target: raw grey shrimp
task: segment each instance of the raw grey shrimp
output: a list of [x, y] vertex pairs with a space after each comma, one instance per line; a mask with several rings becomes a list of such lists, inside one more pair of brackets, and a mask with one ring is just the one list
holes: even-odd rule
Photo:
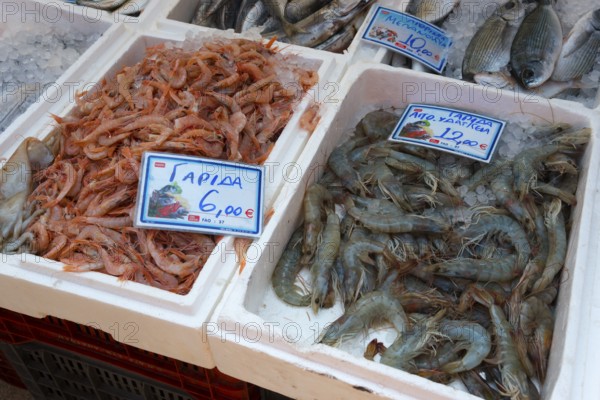
[[487, 400], [492, 400], [498, 398], [495, 392], [492, 388], [480, 375], [477, 371], [471, 370], [459, 374], [459, 378], [468, 390], [469, 393]]
[[535, 226], [533, 219], [524, 205], [517, 197], [513, 190], [513, 177], [505, 172], [500, 172], [491, 182], [491, 188], [498, 202], [503, 206], [510, 211], [513, 216], [530, 232], [534, 232]]
[[403, 185], [409, 203], [414, 211], [425, 209], [429, 207], [435, 207], [439, 206], [448, 207], [458, 207], [462, 204], [462, 200], [453, 197], [441, 192], [431, 193], [431, 191], [423, 187], [411, 185]]
[[333, 269], [332, 278], [332, 282], [334, 293], [337, 297], [339, 297], [342, 303], [346, 303], [345, 294], [345, 288], [344, 284], [345, 280], [345, 272], [341, 257], [338, 256], [334, 262]]
[[357, 301], [347, 308], [343, 315], [333, 322], [322, 334], [319, 340], [320, 343], [335, 346], [347, 338], [352, 337], [360, 333], [366, 334], [370, 328], [374, 328], [380, 325], [385, 321], [389, 321], [398, 332], [404, 332], [409, 325], [409, 322], [400, 302], [397, 298], [387, 291], [377, 290], [364, 295]]
[[365, 276], [369, 273], [365, 269], [363, 263], [374, 264], [374, 260], [368, 254], [379, 253], [383, 251], [384, 245], [373, 241], [365, 240], [361, 240], [351, 237], [349, 241], [343, 246], [341, 256], [343, 261], [344, 271], [344, 296], [347, 301], [355, 301], [359, 294], [373, 290], [374, 286], [369, 284], [370, 280]]
[[520, 278], [514, 287], [508, 302], [509, 317], [512, 325], [516, 327], [518, 323], [521, 302], [526, 293], [540, 276], [546, 264], [549, 246], [548, 239], [548, 233], [542, 213], [535, 204], [527, 204], [534, 219], [535, 227], [535, 255], [527, 264]]
[[307, 294], [300, 294], [299, 287], [295, 285], [295, 281], [299, 272], [303, 266], [300, 262], [302, 251], [301, 242], [303, 234], [303, 230], [299, 227], [293, 234], [275, 268], [272, 277], [272, 285], [275, 292], [279, 298], [290, 305], [299, 306], [308, 306], [311, 302], [311, 296]]
[[402, 152], [426, 160], [430, 162], [436, 162], [438, 158], [438, 154], [433, 150], [426, 147], [415, 145], [408, 143], [398, 143], [398, 149]]
[[478, 216], [476, 222], [464, 229], [456, 232], [461, 238], [474, 238], [496, 233], [501, 234], [503, 238], [509, 241], [515, 248], [517, 255], [517, 263], [516, 268], [523, 269], [531, 254], [531, 247], [528, 240], [528, 236], [518, 222], [509, 216], [497, 214], [484, 214]]
[[357, 127], [360, 131], [372, 141], [386, 140], [392, 133], [400, 118], [399, 116], [390, 112], [381, 110], [377, 110], [369, 113], [361, 120]]
[[453, 301], [447, 298], [436, 290], [434, 288], [426, 291], [408, 291], [404, 292], [399, 295], [400, 301], [406, 312], [415, 313], [429, 313], [435, 310], [450, 308], [454, 306]]
[[449, 177], [443, 175], [433, 162], [408, 154], [397, 151], [390, 151], [386, 163], [391, 167], [403, 171], [421, 174], [424, 181], [435, 192], [438, 186], [442, 192], [454, 198], [460, 198], [452, 183], [457, 179], [449, 179]]
[[380, 160], [386, 157], [392, 147], [396, 147], [396, 144], [391, 144], [385, 141], [378, 141], [378, 142], [366, 144], [362, 146], [358, 147], [354, 149], [350, 152], [348, 157], [350, 162], [355, 166], [364, 163], [371, 162]]
[[362, 179], [372, 179], [376, 182], [379, 189], [383, 194], [387, 196], [399, 207], [407, 211], [412, 211], [412, 208], [406, 197], [402, 184], [382, 160], [366, 167], [368, 172], [361, 171]]
[[490, 336], [485, 328], [478, 324], [473, 322], [443, 319], [439, 325], [439, 332], [443, 337], [447, 337], [454, 341], [468, 343], [465, 354], [460, 360], [451, 362], [442, 366], [441, 369], [446, 372], [453, 374], [468, 371], [480, 365], [490, 352], [491, 348], [491, 340]]
[[405, 215], [400, 211], [395, 214], [378, 214], [356, 208], [348, 209], [348, 213], [363, 224], [367, 228], [377, 232], [392, 233], [404, 233], [408, 232], [431, 233], [443, 233], [449, 230], [451, 227], [442, 221], [431, 218], [414, 215]]
[[511, 168], [512, 165], [510, 161], [507, 160], [497, 159], [477, 170], [476, 172], [463, 182], [463, 185], [467, 187], [471, 191], [475, 190], [475, 188], [479, 186], [487, 183], [494, 179], [498, 175], [504, 171]]
[[364, 188], [360, 181], [357, 171], [352, 166], [349, 158], [351, 150], [367, 143], [367, 138], [363, 137], [356, 137], [347, 141], [333, 150], [327, 162], [330, 169], [337, 175], [344, 187], [348, 189], [350, 192], [355, 194], [364, 192]]
[[304, 217], [304, 231], [303, 252], [309, 260], [314, 253], [317, 245], [318, 238], [323, 228], [322, 216], [323, 206], [327, 207], [328, 204], [331, 204], [331, 195], [326, 188], [319, 184], [312, 184], [307, 190], [303, 201]]
[[334, 212], [330, 212], [327, 218], [327, 222], [323, 231], [321, 242], [317, 247], [316, 254], [310, 269], [312, 280], [311, 290], [312, 292], [311, 301], [313, 310], [316, 314], [319, 308], [326, 305], [326, 299], [330, 290], [330, 285], [331, 271], [334, 263], [337, 257], [341, 239], [339, 218]]
[[428, 318], [421, 317], [407, 330], [400, 333], [392, 345], [385, 350], [381, 356], [381, 363], [389, 366], [407, 371], [415, 371], [416, 369], [411, 362], [415, 358], [420, 355], [425, 353], [426, 347], [430, 341], [437, 333], [436, 329], [438, 322], [443, 316], [446, 311], [442, 310], [432, 317]]
[[423, 268], [424, 272], [436, 274], [448, 277], [458, 277], [483, 282], [507, 282], [519, 276], [522, 271], [521, 267], [525, 264], [517, 263], [517, 255], [510, 255], [506, 257], [481, 260], [469, 258], [458, 258], [429, 265]]
[[390, 252], [388, 254], [392, 256], [393, 258], [397, 258], [399, 262], [410, 260], [419, 260], [419, 245], [416, 239], [413, 235], [406, 233], [394, 235], [394, 240], [395, 244], [390, 248]]
[[469, 285], [462, 293], [459, 299], [457, 311], [461, 312], [465, 312], [473, 306], [476, 294], [485, 289], [487, 293], [493, 297], [495, 304], [503, 305], [506, 301], [506, 299], [510, 293], [510, 290], [506, 290], [506, 288], [499, 284], [495, 283], [480, 283], [476, 282]]
[[372, 198], [361, 197], [355, 196], [349, 196], [344, 198], [344, 206], [348, 209], [359, 207], [366, 208], [370, 212], [377, 214], [396, 213], [403, 212], [399, 207], [392, 202], [386, 199]]
[[545, 267], [541, 276], [534, 284], [532, 290], [536, 292], [542, 291], [548, 287], [556, 275], [563, 267], [567, 249], [567, 241], [565, 224], [562, 212], [562, 203], [559, 199], [555, 199], [546, 207], [545, 214], [545, 223], [548, 233], [548, 255]]
[[557, 172], [561, 174], [565, 174], [577, 176], [579, 172], [577, 165], [574, 158], [564, 153], [556, 153], [546, 158], [544, 162], [545, 169], [549, 171], [553, 171]]
[[545, 304], [548, 305], [552, 304], [556, 298], [558, 294], [558, 285], [554, 285], [550, 286], [542, 291], [535, 294], [535, 297]]
[[563, 133], [549, 144], [533, 149], [526, 150], [518, 154], [513, 161], [513, 171], [515, 184], [515, 188], [521, 200], [527, 194], [529, 189], [537, 180], [537, 172], [541, 167], [541, 163], [548, 157], [562, 151], [567, 150], [571, 147], [587, 143], [589, 140], [591, 130], [587, 128], [570, 133]]
[[389, 244], [383, 249], [382, 255], [389, 269], [391, 269], [403, 275], [410, 273], [416, 265], [416, 261], [414, 260], [408, 259], [404, 253], [404, 250], [401, 244], [398, 244], [393, 246]]
[[531, 357], [536, 370], [537, 375], [543, 383], [547, 366], [548, 356], [552, 340], [554, 324], [554, 319], [548, 306], [541, 300], [533, 295], [521, 304], [519, 326], [522, 332], [531, 344], [528, 348], [528, 352]]
[[417, 356], [413, 361], [415, 366], [421, 376], [426, 371], [441, 370], [442, 366], [454, 361], [458, 358], [458, 354], [461, 348], [450, 341], [443, 341], [443, 343], [434, 350], [436, 351], [430, 351], [424, 354]]
[[504, 313], [500, 307], [493, 303], [493, 298], [484, 290], [480, 290], [477, 296], [479, 302], [488, 307], [494, 328], [497, 348], [497, 354], [500, 364], [500, 369], [502, 377], [502, 386], [505, 393], [513, 398], [527, 400], [540, 398], [536, 388], [529, 380], [518, 355], [517, 348], [512, 336], [513, 329], [507, 320]]
[[560, 188], [547, 184], [541, 183], [537, 183], [532, 189], [538, 193], [556, 197], [566, 204], [571, 206], [575, 206], [577, 202], [576, 196], [568, 191], [562, 190]]

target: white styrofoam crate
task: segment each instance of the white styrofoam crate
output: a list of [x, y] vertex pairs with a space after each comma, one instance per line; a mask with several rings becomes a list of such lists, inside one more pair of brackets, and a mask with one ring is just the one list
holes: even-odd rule
[[[121, 282], [115, 277], [96, 272], [76, 273], [63, 272], [61, 263], [26, 254], [11, 256], [2, 254], [3, 260], [0, 270], [0, 307], [39, 318], [50, 315], [86, 325], [90, 325], [112, 334], [117, 341], [207, 368], [215, 366], [204, 331], [205, 326], [230, 279], [235, 279], [239, 264], [233, 247], [234, 237], [226, 236], [220, 241], [204, 266], [188, 295], [180, 295], [132, 282]], [[311, 96], [304, 96], [295, 106], [295, 113], [281, 135], [265, 163], [266, 168], [265, 211], [271, 206], [282, 184], [294, 170], [288, 167], [294, 163], [311, 134], [299, 127], [301, 114], [311, 102]], [[105, 50], [110, 56], [110, 62], [98, 63], [94, 73], [79, 76], [79, 81], [85, 88], [106, 77], [114, 76], [123, 66], [132, 65], [141, 60], [147, 47], [166, 42], [182, 42], [190, 29], [186, 29], [179, 35], [162, 33], [146, 34], [125, 31], [122, 35], [112, 36], [116, 46]], [[10, 134], [0, 136], [0, 155], [8, 158], [20, 143], [22, 137], [29, 136], [44, 138], [53, 128], [52, 120], [45, 110], [38, 110], [17, 126], [13, 126]], [[281, 52], [300, 56], [298, 62], [317, 69], [319, 76], [325, 78], [336, 71], [333, 56], [291, 46]], [[68, 115], [75, 107], [74, 101], [66, 97], [49, 110], [60, 116]], [[135, 327], [135, 335], [115, 334], [115, 327]], [[92, 53], [84, 61], [88, 66], [98, 61], [101, 53]], [[220, 36], [197, 29], [195, 39]]]
[[538, 98], [531, 98], [504, 91], [491, 92], [482, 87], [428, 74], [381, 65], [359, 64], [350, 67], [341, 83], [340, 103], [330, 108], [297, 162], [304, 174], [301, 181], [285, 183], [275, 204], [274, 224], [269, 224], [260, 240], [260, 247], [270, 249], [257, 255], [227, 291], [225, 299], [215, 311], [216, 321], [207, 328], [210, 345], [219, 370], [233, 376], [298, 399], [333, 398], [372, 399], [379, 398], [410, 399], [476, 399], [472, 395], [375, 362], [371, 362], [338, 349], [314, 342], [325, 326], [341, 314], [341, 309], [321, 310], [316, 316], [307, 308], [297, 308], [286, 305], [275, 296], [271, 286], [271, 274], [284, 248], [301, 217], [302, 200], [306, 187], [323, 173], [329, 155], [367, 112], [380, 108], [403, 108], [409, 103], [427, 103], [462, 109], [500, 118], [508, 119], [526, 115], [535, 123], [567, 122], [577, 126], [592, 126], [593, 135], [585, 153], [577, 196], [578, 204], [574, 209], [569, 245], [558, 302], [554, 337], [546, 382], [542, 390], [543, 399], [585, 398], [582, 378], [587, 374], [590, 381], [586, 385], [594, 385], [592, 359], [583, 364], [587, 348], [596, 339], [586, 333], [591, 322], [588, 317], [598, 306], [593, 307], [588, 296], [598, 285], [594, 270], [598, 247], [595, 241], [600, 214], [595, 208], [600, 150], [597, 136], [600, 131], [600, 119], [592, 112], [582, 107], [566, 107]]
[[[98, 33], [103, 35], [87, 49], [55, 82], [39, 93], [38, 99], [25, 112], [20, 115], [5, 129], [0, 138], [10, 135], [16, 126], [20, 126], [27, 121], [27, 126], [36, 123], [50, 112], [56, 113], [63, 99], [67, 97], [73, 97], [74, 93], [82, 88], [78, 77], [89, 73], [95, 70], [94, 62], [110, 62], [112, 55], [106, 51], [116, 45], [111, 40], [112, 36], [121, 37], [126, 35], [124, 27], [111, 24], [103, 15], [92, 15], [88, 16], [78, 13], [67, 7], [61, 2], [50, 2], [46, 4], [38, 1], [27, 0], [18, 2], [1, 1], [0, 6], [0, 17], [2, 24], [0, 31], [0, 41], [2, 36], [2, 31], [18, 31], [23, 24], [57, 26], [61, 28], [67, 28], [75, 35], [86, 33]], [[92, 59], [91, 54], [96, 54]]]

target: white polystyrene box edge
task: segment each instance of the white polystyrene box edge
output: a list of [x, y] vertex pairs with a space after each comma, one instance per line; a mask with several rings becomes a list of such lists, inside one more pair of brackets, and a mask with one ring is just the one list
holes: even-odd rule
[[[329, 367], [339, 362], [346, 366], [345, 371], [353, 370], [364, 378], [359, 370], [366, 362], [362, 360], [352, 360], [346, 355], [340, 354], [338, 349], [329, 349], [321, 345], [314, 347], [320, 350], [311, 350], [295, 348], [288, 343], [265, 343], [261, 340], [256, 344], [247, 338], [237, 337], [233, 340], [226, 340], [215, 335], [209, 337], [217, 365], [222, 371], [298, 398], [307, 398], [315, 394], [314, 390], [307, 394], [292, 388], [285, 382], [265, 379], [256, 372], [265, 369], [285, 370], [289, 381], [301, 380], [306, 373], [300, 366], [305, 359], [316, 360], [326, 362]], [[586, 235], [591, 226], [591, 206], [595, 197], [598, 156], [598, 146], [597, 141], [598, 129], [597, 116], [588, 110], [578, 111], [568, 110], [560, 106], [554, 107], [553, 103], [534, 104], [532, 109], [538, 112], [545, 108], [547, 114], [540, 117], [550, 116], [554, 113], [574, 122], [579, 118], [590, 119], [594, 132], [585, 157], [595, 163], [589, 169], [582, 185], [587, 185], [578, 191], [578, 201], [584, 196], [586, 207], [576, 209], [581, 218], [576, 225], [584, 226], [579, 232], [572, 232], [571, 247], [578, 246], [576, 253], [570, 249], [569, 256], [566, 263], [570, 269], [575, 269], [577, 285], [586, 279], [583, 276], [588, 258], [586, 251], [586, 238], [578, 235]], [[219, 327], [228, 330], [235, 329], [238, 322], [259, 324], [265, 322], [259, 315], [246, 309], [244, 305], [250, 295], [247, 286], [258, 278], [253, 275], [265, 266], [250, 264], [233, 285], [235, 286], [220, 308], [217, 319]], [[351, 84], [359, 78], [366, 79], [362, 74], [369, 69], [383, 73], [390, 77], [395, 73], [398, 78], [393, 81], [404, 79], [415, 82], [442, 82], [451, 83], [452, 80], [406, 70], [396, 70], [390, 67], [360, 65], [350, 69], [342, 82], [343, 90], [342, 97], [349, 92]], [[414, 383], [411, 378], [406, 384], [422, 396], [414, 398], [435, 398], [443, 399], [458, 398], [465, 399], [474, 397], [462, 392], [447, 393], [447, 388], [427, 381]], [[562, 394], [570, 392], [573, 376], [560, 365], [551, 365], [549, 372], [558, 369], [558, 388], [546, 395], [548, 399], [560, 399]], [[564, 346], [560, 355], [553, 350], [554, 358], [568, 359], [573, 356], [564, 352], [575, 352], [577, 344], [584, 332], [577, 326], [569, 326], [569, 333], [563, 338]], [[568, 309], [568, 313], [563, 312], [562, 320], [556, 323], [579, 325], [581, 309], [573, 309], [561, 301], [559, 308], [563, 310]], [[401, 375], [408, 380], [407, 375], [398, 371], [394, 374], [379, 364], [371, 365], [373, 370], [377, 371], [377, 375], [371, 375], [374, 382], [384, 379], [396, 380]], [[299, 210], [282, 207], [282, 212], [272, 218], [279, 218], [281, 224], [287, 224], [286, 220]], [[280, 239], [288, 236], [292, 227], [273, 226], [269, 234], [278, 229]], [[312, 147], [309, 140], [306, 152], [298, 159], [301, 164], [314, 158], [317, 154], [307, 155]], [[336, 395], [353, 396], [357, 391], [351, 388], [355, 381], [347, 382], [345, 392]], [[321, 391], [317, 390], [317, 394], [325, 396], [330, 394], [325, 386], [317, 385]], [[270, 365], [266, 366], [253, 361], [248, 357], [259, 357]], [[293, 202], [295, 196], [302, 196], [302, 189], [297, 193], [287, 193], [288, 198]], [[268, 356], [272, 348], [278, 354], [283, 353], [280, 358]], [[403, 381], [395, 382], [398, 396], [404, 391], [397, 387]], [[227, 357], [234, 351], [238, 357], [233, 361]], [[578, 296], [577, 287], [568, 287], [573, 294]], [[244, 361], [251, 362], [254, 367], [250, 371]], [[331, 368], [329, 373], [337, 376], [338, 370]], [[371, 100], [373, 92], [362, 97]], [[515, 111], [524, 104], [515, 103]], [[321, 129], [334, 129], [330, 126], [323, 125]], [[482, 91], [477, 86], [472, 85], [475, 91]], [[576, 355], [584, 356], [580, 348]], [[555, 334], [560, 335], [561, 331], [555, 328]], [[510, 92], [503, 92], [508, 96], [515, 96]], [[580, 303], [570, 298], [573, 305]], [[269, 240], [269, 235], [265, 234], [264, 240]], [[263, 293], [256, 293], [255, 296], [262, 297]], [[477, 112], [479, 104], [472, 108]], [[285, 185], [281, 194], [285, 196]], [[354, 112], [354, 118], [361, 118]], [[488, 106], [488, 112], [492, 112], [492, 108]], [[282, 229], [289, 232], [281, 234]], [[316, 130], [313, 137], [319, 134]], [[453, 106], [460, 107], [460, 103]], [[378, 397], [374, 395], [368, 398]]]
[[[597, 344], [597, 339], [600, 335], [600, 274], [597, 268], [589, 268], [581, 288], [581, 300], [586, 307], [582, 310], [579, 322], [579, 332], [586, 332], [585, 336], [581, 337], [577, 344], [577, 348], [572, 357], [572, 377], [571, 392], [565, 397], [576, 399], [595, 399], [600, 398], [600, 381], [595, 377], [600, 366], [600, 348]], [[585, 262], [589, 265], [596, 265], [600, 255], [600, 247], [595, 239], [600, 236], [599, 227], [600, 210], [595, 207], [591, 223], [592, 229], [586, 244], [589, 248], [588, 256]], [[600, 114], [594, 110], [593, 115], [594, 119], [593, 123], [595, 132], [600, 132]], [[597, 194], [595, 195], [593, 203], [598, 203]], [[554, 396], [557, 400], [562, 397]]]
[[[227, 237], [218, 244], [221, 252], [209, 258], [191, 292], [185, 296], [180, 296], [154, 288], [129, 282], [117, 283], [115, 278], [107, 275], [92, 273], [75, 274], [62, 272], [58, 263], [28, 261], [24, 264], [13, 258], [0, 273], [0, 286], [6, 287], [0, 306], [35, 317], [51, 315], [83, 324], [93, 323], [108, 332], [117, 319], [120, 323], [135, 322], [139, 325], [140, 342], [129, 344], [208, 368], [215, 367], [206, 340], [193, 346], [194, 352], [183, 346], [173, 346], [172, 343], [196, 343], [204, 334], [205, 324], [239, 265], [233, 254], [233, 237]], [[82, 61], [82, 66], [72, 73], [85, 83], [114, 72], [122, 64], [143, 51], [132, 47], [143, 45], [146, 41], [178, 41], [179, 35], [131, 32], [122, 26], [109, 28], [119, 33], [119, 37], [105, 46], [105, 53], [109, 54], [112, 60], [83, 73], [83, 66], [93, 66], [98, 58], [91, 54]], [[296, 112], [282, 135], [290, 137], [286, 148], [279, 151], [280, 157], [293, 162], [310, 135], [299, 128], [298, 120], [311, 100], [306, 96], [296, 108]], [[42, 113], [33, 125], [22, 124], [0, 138], [0, 151], [4, 154], [11, 154], [20, 142], [20, 131], [27, 130], [33, 136], [43, 139], [53, 128], [49, 116]], [[328, 75], [335, 65], [335, 57], [301, 48], [292, 48], [284, 50], [300, 55], [311, 53], [305, 57], [321, 64], [319, 72]], [[58, 115], [67, 115], [75, 105], [65, 100], [52, 109]], [[47, 300], [43, 303], [22, 297], [34, 290]], [[270, 194], [271, 200], [275, 199], [278, 187]], [[167, 341], [163, 334], [170, 331], [170, 337]], [[95, 317], [90, 321], [91, 312]]]

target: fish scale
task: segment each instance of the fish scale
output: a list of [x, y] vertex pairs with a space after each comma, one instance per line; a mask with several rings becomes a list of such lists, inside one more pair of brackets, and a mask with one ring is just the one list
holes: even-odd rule
[[502, 45], [502, 36], [488, 33], [489, 32], [496, 32], [496, 24], [483, 30], [478, 31], [474, 39], [480, 38], [481, 42], [477, 43], [477, 50], [473, 49], [469, 44], [463, 64], [463, 78], [466, 79], [472, 80], [473, 76], [480, 65], [487, 65], [492, 64], [492, 66], [484, 70], [489, 71], [497, 71], [500, 69], [495, 67], [496, 61], [500, 55], [493, 51]]

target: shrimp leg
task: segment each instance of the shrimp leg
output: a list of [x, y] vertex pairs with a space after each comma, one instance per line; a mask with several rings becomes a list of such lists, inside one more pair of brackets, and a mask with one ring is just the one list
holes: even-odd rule
[[441, 367], [443, 371], [449, 373], [456, 373], [468, 371], [478, 366], [488, 355], [491, 349], [491, 339], [486, 329], [477, 323], [462, 321], [443, 320], [439, 328], [441, 333], [445, 336], [455, 341], [461, 341], [469, 343], [466, 354], [460, 360], [451, 362]]
[[507, 209], [529, 232], [533, 232], [535, 229], [535, 225], [532, 217], [526, 208], [513, 191], [513, 180], [511, 175], [506, 173], [501, 173], [491, 181], [491, 188], [499, 203]]

